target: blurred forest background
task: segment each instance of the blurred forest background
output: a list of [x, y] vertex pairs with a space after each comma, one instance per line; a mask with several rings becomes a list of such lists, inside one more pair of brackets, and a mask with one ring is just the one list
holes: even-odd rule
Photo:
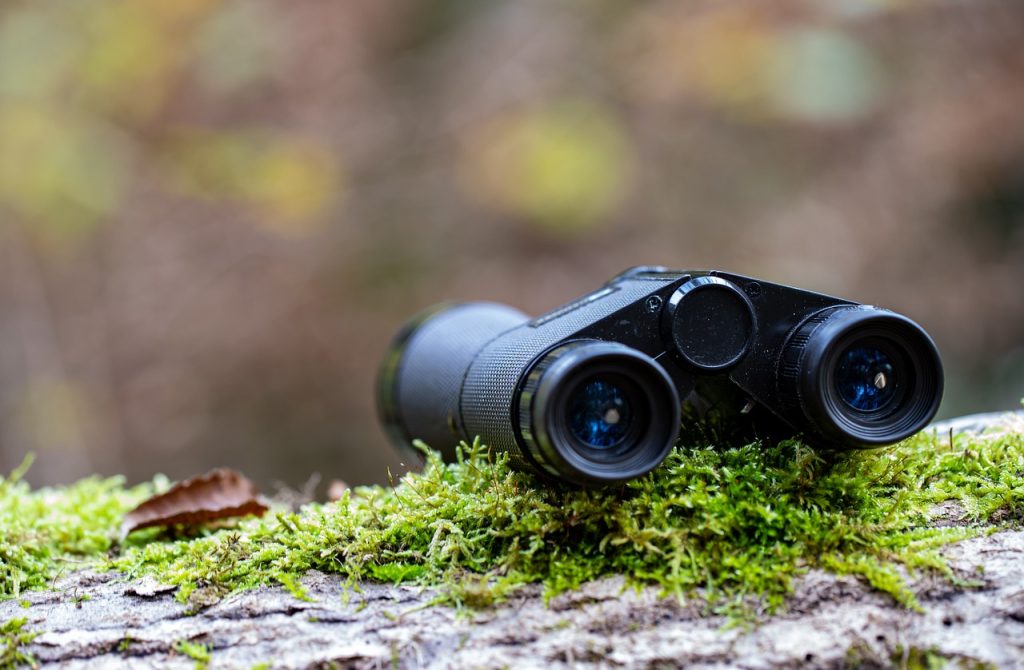
[[1024, 390], [1024, 8], [1020, 0], [957, 2], [920, 0], [436, 1], [242, 0], [0, 0], [0, 471], [9, 470], [34, 451], [33, 482], [59, 483], [89, 474], [126, 473], [133, 482], [162, 471], [177, 479], [223, 464], [240, 468], [262, 484], [301, 485], [314, 471], [354, 483], [379, 482], [402, 467], [377, 426], [372, 393], [376, 366], [394, 330], [415, 311], [443, 299], [492, 299], [538, 313], [583, 294], [630, 264], [719, 267], [890, 307], [917, 319], [936, 337], [950, 374], [943, 415], [1017, 407]]

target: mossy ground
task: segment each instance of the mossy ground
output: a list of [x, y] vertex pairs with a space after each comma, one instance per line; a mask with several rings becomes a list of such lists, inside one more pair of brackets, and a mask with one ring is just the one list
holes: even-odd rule
[[[137, 533], [121, 546], [116, 537], [122, 514], [166, 481], [125, 489], [119, 479], [89, 479], [65, 488], [32, 490], [14, 474], [0, 483], [0, 597], [17, 597], [22, 590], [47, 587], [59, 573], [87, 566], [116, 569], [130, 576], [150, 575], [179, 587], [179, 599], [199, 605], [237, 589], [280, 583], [302, 598], [299, 577], [309, 569], [341, 574], [351, 579], [414, 583], [438, 588], [442, 598], [457, 605], [484, 606], [524, 583], [542, 582], [550, 595], [606, 574], [623, 574], [636, 583], [658, 583], [668, 594], [702, 594], [715, 610], [774, 608], [783, 603], [793, 578], [812, 567], [859, 576], [907, 607], [918, 606], [902, 575], [927, 570], [957, 580], [938, 553], [942, 545], [1024, 520], [1024, 430], [984, 436], [922, 434], [890, 449], [821, 455], [795, 441], [721, 448], [698, 444], [678, 447], [656, 472], [617, 488], [600, 491], [554, 488], [509, 467], [478, 444], [464, 447], [459, 463], [445, 465], [432, 453], [423, 472], [406, 476], [392, 487], [360, 487], [336, 503], [307, 505], [297, 512], [277, 511], [229, 529], [210, 530], [190, 539], [163, 539], [157, 530]], [[943, 502], [956, 510], [955, 523], [937, 523], [935, 508]]]
[[26, 618], [14, 618], [0, 625], [0, 668], [14, 668], [22, 666], [35, 666], [35, 658], [29, 653], [24, 648], [34, 640], [37, 634], [25, 629]]

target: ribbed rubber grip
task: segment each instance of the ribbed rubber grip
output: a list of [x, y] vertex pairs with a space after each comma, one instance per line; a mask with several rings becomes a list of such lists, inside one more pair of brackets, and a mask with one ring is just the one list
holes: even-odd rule
[[780, 359], [778, 378], [779, 396], [784, 412], [791, 417], [803, 416], [800, 383], [802, 373], [802, 357], [816, 330], [839, 310], [849, 309], [848, 305], [823, 310], [813, 315], [800, 324], [787, 341]]

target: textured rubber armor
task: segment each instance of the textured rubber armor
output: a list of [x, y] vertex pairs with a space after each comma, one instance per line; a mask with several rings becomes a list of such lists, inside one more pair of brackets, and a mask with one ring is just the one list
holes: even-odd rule
[[498, 335], [527, 321], [528, 316], [510, 307], [494, 303], [472, 303], [455, 306], [428, 317], [402, 346], [403, 359], [395, 376], [393, 390], [398, 422], [404, 429], [406, 443], [413, 438], [422, 440], [442, 453], [446, 460], [454, 460], [456, 443], [463, 439], [471, 439], [476, 433], [468, 434], [462, 429], [458, 409], [463, 380], [471, 362], [484, 345]]
[[786, 416], [799, 417], [803, 415], [802, 404], [803, 400], [800, 394], [801, 359], [810, 340], [819, 327], [840, 309], [851, 309], [852, 305], [828, 308], [812, 315], [803, 322], [799, 326], [788, 339], [780, 360], [778, 379], [778, 395], [782, 410]]

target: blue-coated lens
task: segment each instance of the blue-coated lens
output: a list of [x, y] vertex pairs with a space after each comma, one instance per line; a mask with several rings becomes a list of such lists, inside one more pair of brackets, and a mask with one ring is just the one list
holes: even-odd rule
[[632, 409], [623, 389], [616, 385], [605, 381], [592, 381], [582, 386], [573, 394], [568, 407], [570, 428], [574, 436], [586, 445], [595, 448], [606, 448], [614, 446], [625, 438], [629, 430], [632, 419]]
[[888, 354], [878, 348], [870, 346], [854, 346], [845, 351], [840, 357], [835, 377], [836, 388], [840, 396], [849, 406], [858, 411], [871, 412], [881, 409], [891, 402], [896, 393], [897, 385], [893, 362]]

